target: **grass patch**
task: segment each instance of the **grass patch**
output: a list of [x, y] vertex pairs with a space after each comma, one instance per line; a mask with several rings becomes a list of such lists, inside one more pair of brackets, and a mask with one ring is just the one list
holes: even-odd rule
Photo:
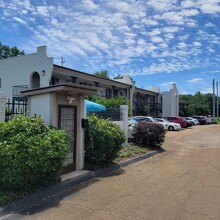
[[118, 162], [127, 160], [127, 159], [135, 157], [146, 153], [152, 150], [149, 150], [151, 149], [145, 147], [139, 146], [134, 142], [131, 142], [127, 145], [122, 147], [122, 148], [119, 152], [117, 157], [113, 162], [102, 164], [85, 164], [84, 168], [85, 170], [89, 170], [93, 171], [108, 167], [109, 166], [115, 163], [119, 163]]
[[216, 124], [220, 124], [220, 118], [215, 118], [214, 123]]
[[130, 143], [122, 148], [119, 153], [118, 156], [115, 161], [118, 162], [126, 160], [130, 158], [138, 156], [149, 152], [151, 150], [148, 148], [139, 146], [135, 143], [130, 142]]

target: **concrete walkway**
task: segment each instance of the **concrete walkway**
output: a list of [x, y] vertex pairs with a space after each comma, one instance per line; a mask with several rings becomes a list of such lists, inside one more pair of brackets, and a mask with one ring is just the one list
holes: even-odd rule
[[177, 132], [168, 132], [163, 147], [166, 151], [152, 157], [130, 165], [103, 177], [96, 178], [76, 188], [72, 189], [72, 194], [45, 206], [38, 209], [27, 209], [17, 214], [5, 216], [4, 219], [27, 219], [52, 220], [79, 219], [88, 220], [92, 219], [99, 220], [124, 220], [144, 219], [161, 220], [165, 219], [172, 220], [180, 219], [187, 220], [220, 219], [220, 126], [216, 125], [206, 125], [204, 126], [198, 126]]

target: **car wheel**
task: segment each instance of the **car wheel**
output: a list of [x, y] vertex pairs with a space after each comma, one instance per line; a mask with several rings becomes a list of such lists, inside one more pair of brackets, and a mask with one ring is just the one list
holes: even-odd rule
[[168, 129], [169, 131], [173, 131], [174, 129], [174, 127], [173, 126], [169, 126]]

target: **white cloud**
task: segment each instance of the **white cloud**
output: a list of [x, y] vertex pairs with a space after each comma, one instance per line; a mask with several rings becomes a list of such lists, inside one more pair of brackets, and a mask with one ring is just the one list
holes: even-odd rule
[[205, 3], [201, 5], [201, 8], [200, 8], [203, 13], [212, 14], [220, 13], [220, 10], [219, 1], [215, 1], [217, 2], [207, 3]]
[[40, 15], [47, 17], [49, 14], [48, 8], [45, 6], [38, 6], [37, 8], [36, 6], [37, 13]]
[[160, 86], [170, 86], [175, 83], [177, 82], [163, 82], [165, 83], [161, 83]]
[[187, 44], [183, 42], [179, 42], [181, 43], [178, 43], [178, 47], [182, 48], [186, 48], [187, 46]]
[[186, 81], [189, 83], [195, 83], [203, 81], [203, 78], [193, 78], [189, 80]]
[[142, 19], [142, 23], [145, 25], [150, 26], [154, 26], [158, 25], [158, 21], [149, 19], [144, 18], [146, 19]]
[[12, 19], [17, 22], [21, 24], [27, 25], [26, 24], [28, 23], [26, 21], [18, 17], [13, 17]]
[[215, 27], [215, 25], [211, 22], [207, 22], [205, 25], [205, 27]]
[[199, 14], [199, 11], [195, 9], [183, 9], [180, 13], [184, 16], [189, 17], [194, 16]]
[[197, 47], [201, 47], [203, 45], [199, 42], [194, 42], [193, 45]]
[[92, 10], [90, 11], [95, 10], [99, 9], [99, 6], [92, 1], [94, 0], [83, 0], [82, 2], [83, 8], [85, 8], [87, 10]]
[[163, 32], [172, 33], [173, 33], [177, 32], [181, 30], [181, 28], [176, 26], [169, 26], [162, 28]]
[[167, 12], [160, 16], [160, 15], [155, 16], [155, 18], [162, 20], [160, 19], [162, 19], [169, 23], [169, 24], [184, 25], [184, 19], [182, 15], [176, 12], [172, 11], [173, 12]]
[[190, 1], [186, 0], [186, 1], [181, 2], [181, 6], [184, 8], [190, 8], [194, 6], [196, 4], [192, 1]]
[[[16, 27], [16, 33], [22, 33], [22, 28], [29, 29], [29, 34], [25, 36], [24, 43], [21, 48], [27, 49], [26, 54], [30, 51], [30, 46], [35, 47], [39, 45], [47, 45], [52, 56], [54, 56], [57, 61], [61, 55], [68, 61], [65, 63], [74, 68], [78, 67], [90, 71], [102, 69], [113, 69], [134, 74], [149, 74], [178, 72], [190, 70], [196, 68], [200, 68], [212, 66], [218, 66], [220, 37], [219, 26], [217, 22], [218, 17], [218, 7], [214, 8], [220, 0], [212, 0], [184, 1], [180, 2], [176, 0], [128, 0], [106, 1], [89, 0], [73, 1], [67, 0], [59, 2], [45, 0], [36, 4], [32, 1], [28, 0], [21, 1], [11, 0], [5, 4], [3, 0], [0, 0], [0, 10], [2, 13], [2, 18], [8, 25], [6, 29], [12, 30]], [[209, 13], [209, 15], [204, 15], [204, 13]]]
[[154, 8], [154, 10], [163, 12], [166, 11], [171, 10], [176, 8], [176, 4], [175, 6], [176, 0], [148, 0], [147, 3], [147, 5], [153, 8]]
[[154, 43], [158, 43], [163, 42], [163, 38], [157, 36], [153, 36], [151, 39], [152, 42]]

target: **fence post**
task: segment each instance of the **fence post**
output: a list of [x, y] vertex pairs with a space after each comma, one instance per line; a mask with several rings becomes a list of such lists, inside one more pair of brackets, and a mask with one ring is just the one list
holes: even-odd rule
[[5, 122], [5, 118], [6, 104], [7, 99], [4, 93], [2, 92], [0, 92], [0, 122]]
[[120, 118], [123, 122], [123, 127], [124, 133], [126, 137], [126, 140], [124, 144], [127, 145], [128, 143], [128, 106], [126, 105], [121, 105], [120, 108]]

